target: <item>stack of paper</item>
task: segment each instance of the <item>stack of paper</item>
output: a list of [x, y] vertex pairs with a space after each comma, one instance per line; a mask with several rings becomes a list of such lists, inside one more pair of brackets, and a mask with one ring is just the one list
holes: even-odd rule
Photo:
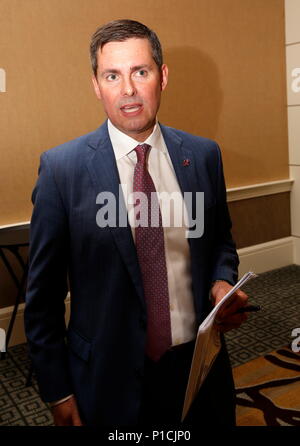
[[229, 304], [233, 298], [233, 294], [247, 282], [251, 278], [257, 277], [257, 275], [252, 272], [247, 272], [236, 284], [222, 299], [209, 314], [199, 327], [195, 346], [186, 393], [182, 415], [182, 421], [184, 420], [191, 405], [206, 377], [221, 347], [220, 334], [214, 323], [220, 309]]

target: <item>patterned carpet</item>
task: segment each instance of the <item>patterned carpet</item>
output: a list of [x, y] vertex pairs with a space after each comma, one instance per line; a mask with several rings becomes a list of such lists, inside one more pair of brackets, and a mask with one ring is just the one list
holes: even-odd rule
[[237, 366], [280, 347], [286, 346], [291, 343], [293, 339], [291, 335], [293, 329], [300, 326], [300, 266], [294, 265], [261, 274], [256, 278], [249, 281], [242, 289], [248, 294], [250, 303], [256, 304], [262, 307], [261, 311], [249, 314], [248, 320], [237, 330], [232, 330], [226, 334], [226, 339], [231, 361], [233, 367]]
[[48, 407], [40, 398], [38, 394], [38, 388], [35, 379], [33, 379], [33, 385], [29, 387], [25, 386], [29, 365], [30, 364], [27, 353], [27, 344], [20, 344], [9, 349], [5, 359], [0, 361], [0, 426], [46, 426], [53, 425], [52, 415]]
[[[229, 332], [226, 337], [229, 352], [236, 379], [239, 375], [239, 366], [279, 348], [290, 345], [293, 339], [291, 333], [293, 329], [300, 326], [300, 266], [293, 265], [262, 274], [258, 278], [251, 280], [242, 289], [249, 294], [251, 303], [262, 305], [262, 309], [259, 313], [251, 314], [248, 320], [240, 329]], [[40, 400], [36, 383], [33, 378], [33, 386], [25, 387], [26, 378], [28, 373], [29, 363], [26, 344], [22, 344], [9, 349], [5, 359], [0, 361], [0, 426], [52, 426], [53, 422], [48, 406]], [[242, 393], [239, 389], [237, 394], [240, 398]], [[255, 381], [247, 383], [254, 386]]]
[[237, 426], [300, 426], [300, 353], [295, 353], [288, 347], [276, 350], [266, 355], [257, 358], [233, 369], [236, 389], [237, 401]]

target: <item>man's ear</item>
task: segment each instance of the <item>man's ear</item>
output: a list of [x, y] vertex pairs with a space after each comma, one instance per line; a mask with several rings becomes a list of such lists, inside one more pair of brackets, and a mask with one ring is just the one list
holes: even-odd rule
[[95, 75], [93, 75], [92, 80], [93, 85], [95, 93], [98, 99], [100, 100], [102, 99], [99, 86], [97, 79]]
[[162, 92], [166, 87], [168, 82], [168, 68], [166, 64], [163, 64], [161, 68], [161, 88]]

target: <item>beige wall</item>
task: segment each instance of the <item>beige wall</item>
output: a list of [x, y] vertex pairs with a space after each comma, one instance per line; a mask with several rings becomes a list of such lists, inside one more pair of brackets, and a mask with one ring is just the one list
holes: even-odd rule
[[290, 193], [287, 192], [237, 201], [229, 203], [229, 208], [233, 225], [232, 228], [232, 234], [238, 249], [280, 239], [290, 236], [291, 232], [290, 211]]
[[300, 24], [300, 1], [296, 0], [286, 0], [285, 4], [286, 10], [286, 47], [287, 69], [287, 86], [288, 108], [288, 123], [289, 145], [289, 153], [290, 175], [294, 180], [294, 184], [291, 196], [291, 214], [292, 234], [294, 238], [294, 262], [300, 265]]
[[90, 35], [98, 25], [115, 18], [128, 17], [143, 21], [158, 32], [165, 50], [165, 58], [170, 67], [170, 84], [165, 94], [159, 118], [166, 124], [216, 139], [222, 147], [227, 184], [231, 187], [288, 178], [288, 163], [285, 80], [284, 25], [284, 0], [189, 0], [188, 5], [181, 0], [155, 0], [139, 2], [135, 0], [0, 0], [0, 67], [6, 70], [6, 92], [0, 95], [0, 225], [28, 220], [31, 213], [30, 194], [36, 179], [40, 153], [44, 150], [92, 130], [100, 124], [104, 117], [91, 89], [88, 49]]
[[[190, 0], [187, 5], [181, 0], [155, 0], [139, 2], [135, 0], [0, 0], [0, 67], [6, 71], [6, 93], [0, 93], [0, 225], [29, 220], [31, 212], [30, 195], [36, 179], [40, 152], [94, 129], [103, 121], [105, 116], [95, 98], [91, 87], [88, 49], [90, 36], [98, 25], [113, 19], [127, 17], [143, 21], [158, 32], [165, 50], [165, 59], [170, 69], [170, 81], [164, 96], [160, 114], [161, 121], [168, 125], [216, 139], [222, 148], [227, 186], [234, 187], [289, 178], [287, 131], [284, 14], [284, 0]], [[290, 235], [289, 193], [230, 203], [233, 226], [233, 234], [239, 248], [285, 237]], [[299, 157], [298, 107], [289, 107], [290, 157], [296, 174], [300, 168]], [[16, 290], [4, 266], [0, 263], [0, 308], [14, 304]], [[294, 232], [300, 241], [300, 234], [294, 222]], [[298, 20], [294, 25], [293, 38], [297, 32]], [[28, 252], [25, 248], [22, 252], [25, 258]]]

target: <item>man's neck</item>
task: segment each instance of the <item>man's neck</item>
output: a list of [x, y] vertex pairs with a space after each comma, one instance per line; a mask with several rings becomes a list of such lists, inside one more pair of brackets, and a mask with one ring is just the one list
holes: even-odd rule
[[142, 143], [146, 141], [148, 137], [152, 134], [154, 130], [156, 125], [156, 120], [154, 123], [149, 129], [144, 130], [140, 132], [125, 132], [121, 129], [115, 125], [108, 119], [110, 123], [111, 126], [115, 128], [115, 130], [120, 132], [129, 137], [140, 143]]

